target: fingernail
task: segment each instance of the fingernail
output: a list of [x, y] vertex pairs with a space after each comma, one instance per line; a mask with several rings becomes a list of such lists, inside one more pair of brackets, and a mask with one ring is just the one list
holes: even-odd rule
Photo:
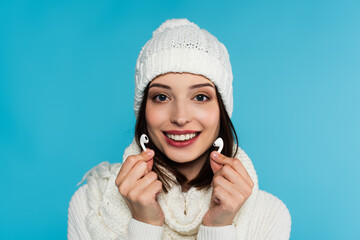
[[219, 157], [219, 153], [217, 151], [213, 151], [211, 154], [211, 156], [215, 159], [217, 159]]
[[152, 150], [148, 150], [147, 153], [148, 156], [152, 156], [154, 153], [154, 151]]

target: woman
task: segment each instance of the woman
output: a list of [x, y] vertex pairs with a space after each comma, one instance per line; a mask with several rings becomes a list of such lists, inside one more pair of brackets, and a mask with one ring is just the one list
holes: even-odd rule
[[[211, 34], [185, 19], [173, 19], [165, 22], [155, 31], [140, 53], [136, 66], [134, 107], [137, 118], [134, 141], [125, 151], [122, 164], [110, 164], [105, 162], [86, 173], [87, 184], [79, 188], [71, 199], [69, 210], [68, 231], [68, 239], [289, 239], [291, 224], [290, 215], [285, 205], [276, 197], [258, 189], [257, 175], [250, 160], [244, 151], [237, 146], [237, 137], [230, 119], [233, 107], [231, 66], [226, 48]], [[219, 136], [224, 140], [224, 148], [220, 154], [212, 144]], [[146, 134], [150, 140], [145, 151], [141, 150], [139, 139], [142, 134]]]

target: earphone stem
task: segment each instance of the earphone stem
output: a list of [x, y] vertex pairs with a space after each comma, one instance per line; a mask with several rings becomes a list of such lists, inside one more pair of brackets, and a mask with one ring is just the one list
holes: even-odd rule
[[146, 146], [145, 148], [144, 142], [141, 141], [140, 145], [141, 145], [143, 151], [146, 151]]
[[221, 145], [220, 147], [219, 145], [218, 153], [222, 153], [221, 152], [223, 148], [223, 145]]
[[218, 148], [218, 153], [222, 153], [221, 152], [223, 148], [224, 143], [222, 138], [220, 137], [214, 142], [214, 146], [217, 146]]

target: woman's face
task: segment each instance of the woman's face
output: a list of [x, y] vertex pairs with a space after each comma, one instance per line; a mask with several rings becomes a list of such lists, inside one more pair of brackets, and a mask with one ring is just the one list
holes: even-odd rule
[[149, 137], [159, 150], [172, 160], [179, 163], [183, 163], [190, 162], [199, 158], [204, 152], [208, 150], [218, 136], [220, 127], [220, 113], [214, 84], [205, 77], [198, 75], [186, 73], [167, 73], [156, 78], [150, 83], [145, 114]]

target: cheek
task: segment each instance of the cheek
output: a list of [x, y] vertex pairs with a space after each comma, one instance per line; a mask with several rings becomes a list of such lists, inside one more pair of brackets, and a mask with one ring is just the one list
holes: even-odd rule
[[166, 114], [166, 109], [155, 105], [150, 103], [147, 103], [146, 107], [145, 116], [146, 121], [149, 131], [153, 130], [149, 128], [159, 127], [166, 119], [167, 113]]
[[152, 126], [156, 125], [156, 113], [151, 105], [152, 104], [147, 104], [146, 106], [145, 117], [148, 128], [151, 128]]
[[203, 125], [217, 129], [219, 125], [220, 121], [220, 114], [219, 107], [216, 105], [212, 106], [210, 106], [204, 109], [196, 111], [197, 118], [203, 123]]

